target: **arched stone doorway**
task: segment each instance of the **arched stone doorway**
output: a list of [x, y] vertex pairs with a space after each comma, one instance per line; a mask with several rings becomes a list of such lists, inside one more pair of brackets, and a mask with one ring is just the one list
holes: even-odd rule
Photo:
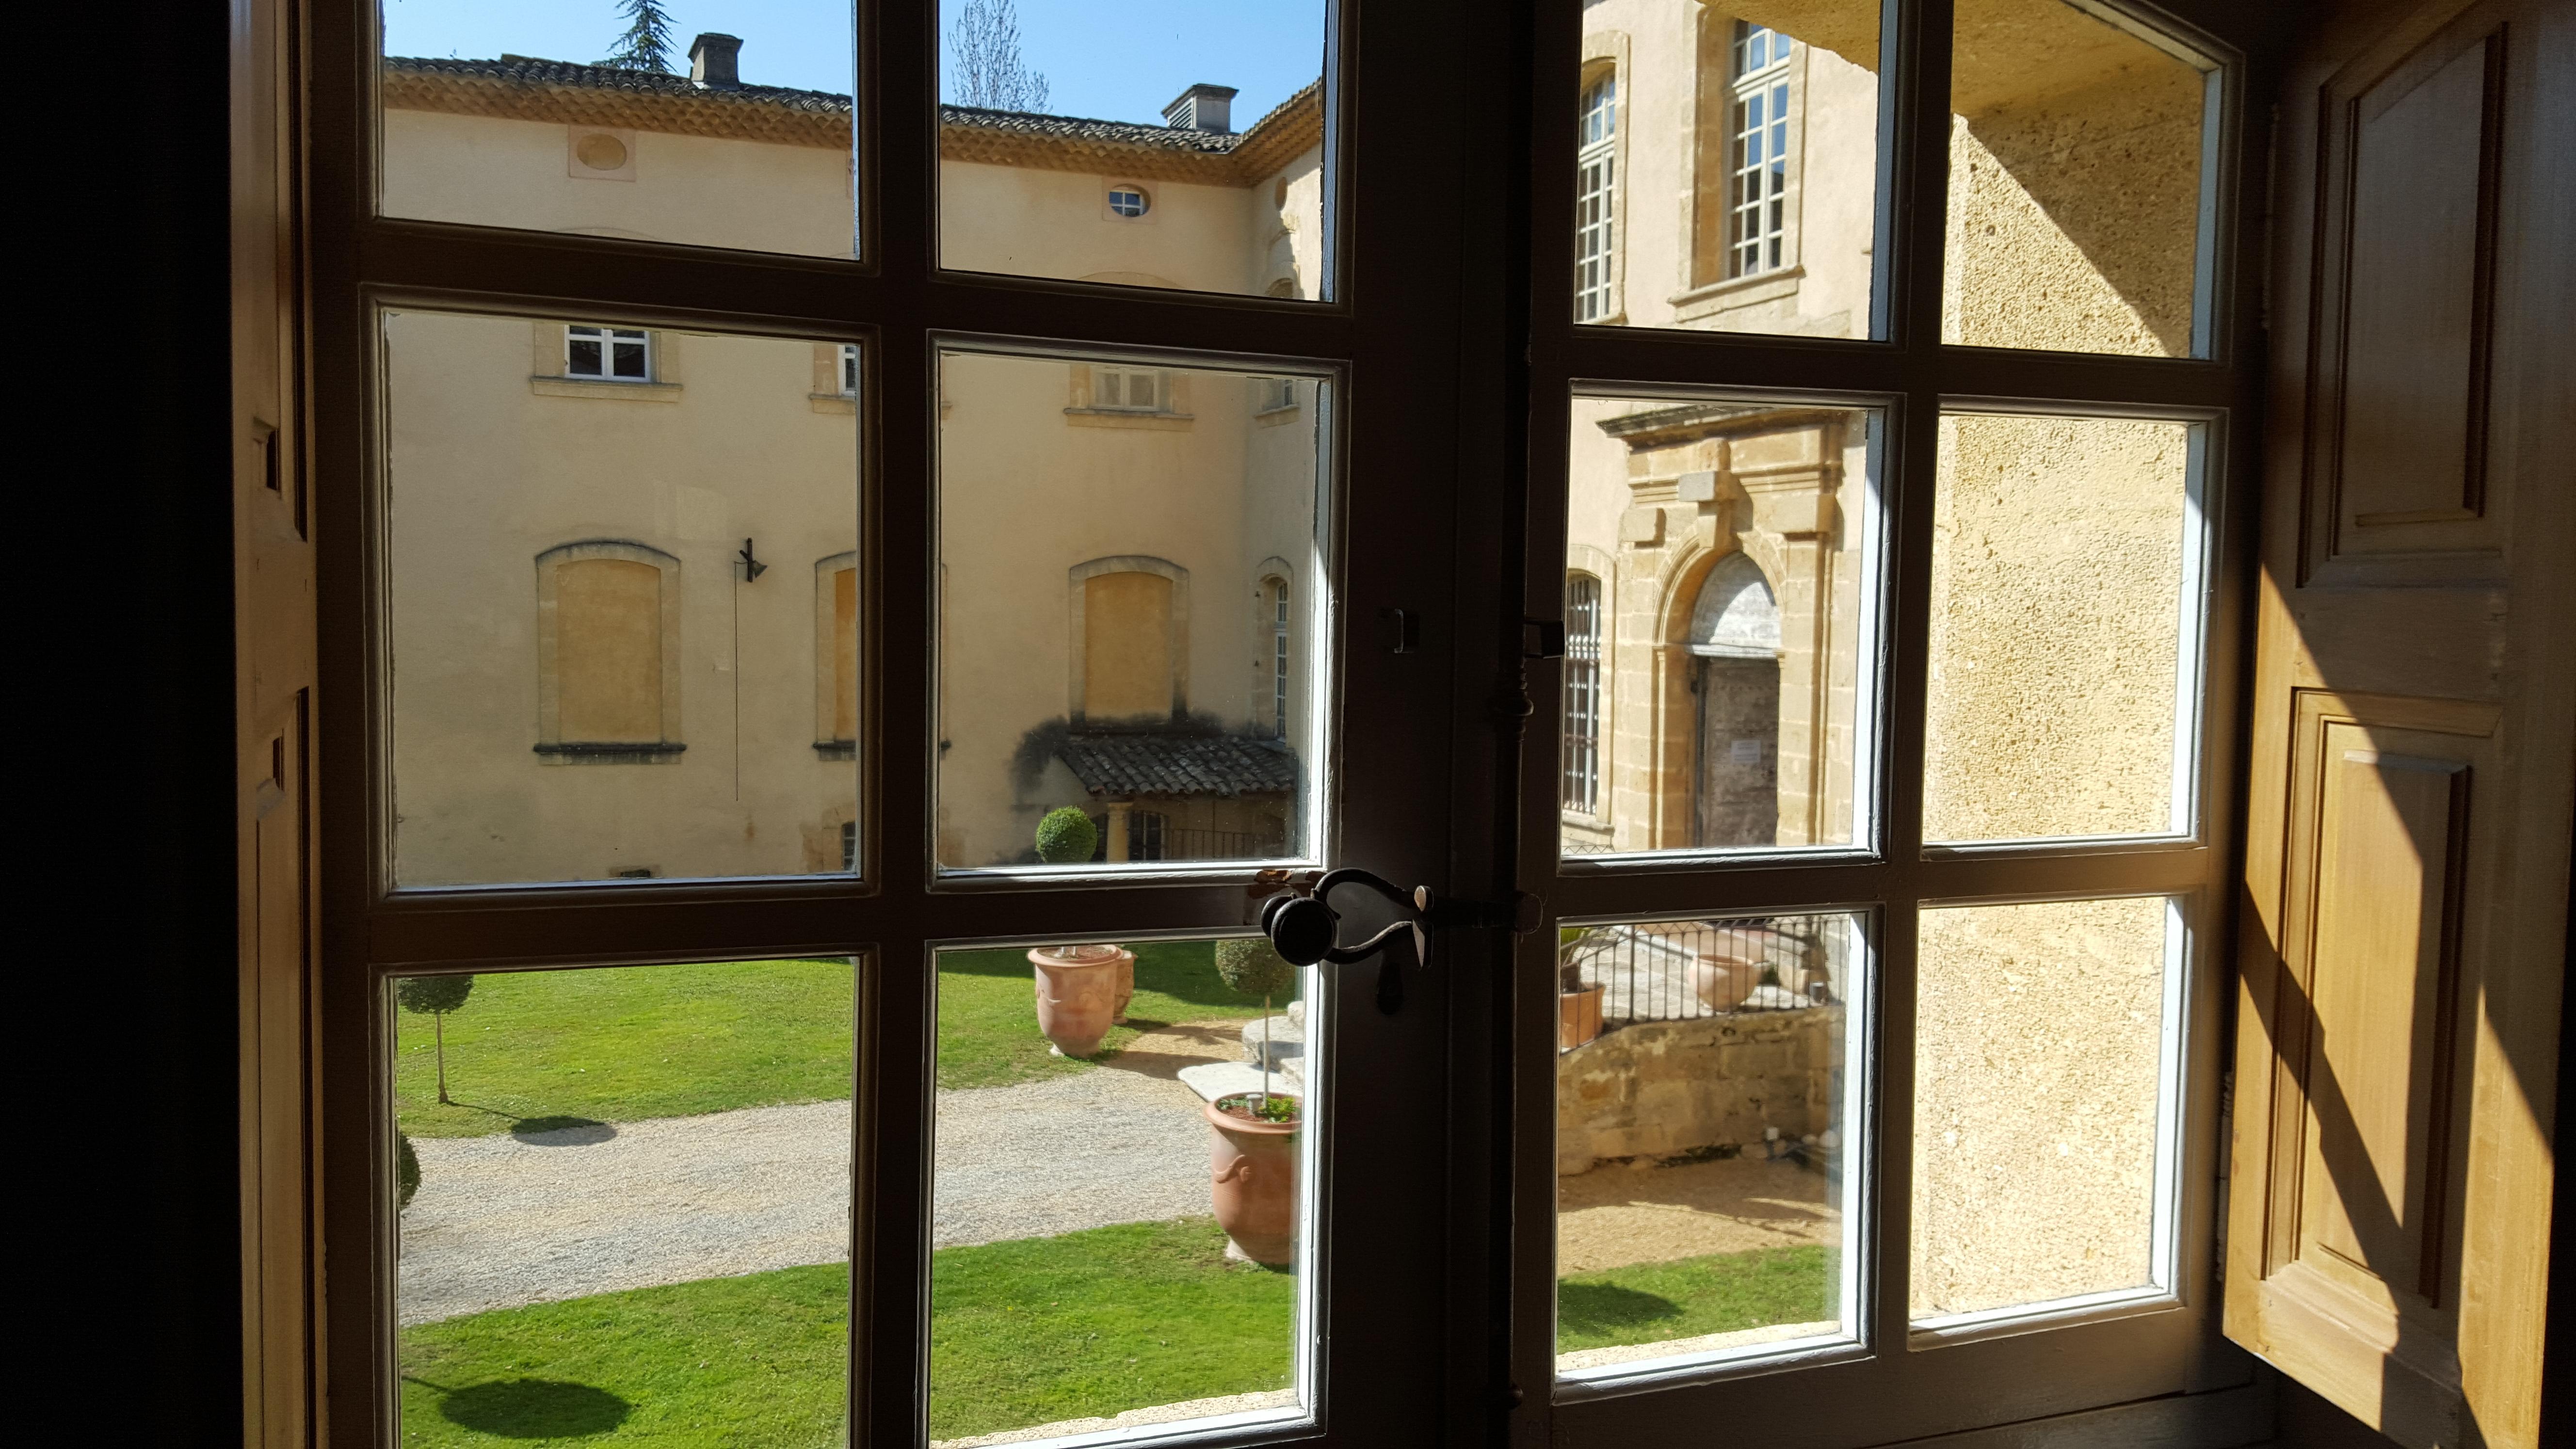
[[1782, 629], [1777, 599], [1759, 567], [1741, 552], [1727, 556], [1711, 568], [1695, 597], [1686, 642], [1697, 718], [1691, 844], [1700, 847], [1767, 846], [1779, 843], [1779, 754]]

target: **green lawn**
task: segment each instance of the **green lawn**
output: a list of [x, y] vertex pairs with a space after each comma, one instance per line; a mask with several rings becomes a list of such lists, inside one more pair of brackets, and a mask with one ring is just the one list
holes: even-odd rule
[[445, 1017], [447, 1076], [453, 1106], [437, 1103], [431, 1016], [399, 1011], [395, 1086], [399, 1127], [414, 1138], [475, 1136], [546, 1125], [548, 1119], [619, 1121], [693, 1115], [740, 1107], [849, 1098], [852, 1092], [854, 974], [847, 962], [775, 961], [482, 974], [463, 1007]]
[[1559, 1352], [1667, 1341], [1780, 1324], [1812, 1322], [1836, 1317], [1836, 1255], [1821, 1245], [1711, 1255], [1568, 1276], [1559, 1281]]
[[[439, 1449], [548, 1441], [737, 1449], [805, 1449], [838, 1443], [844, 1400], [847, 1270], [837, 1264], [702, 1281], [485, 1313], [403, 1331], [403, 1445]], [[1205, 1218], [1102, 1228], [1055, 1237], [941, 1250], [933, 1254], [930, 1438], [946, 1439], [1185, 1400], [1287, 1387], [1291, 1367], [1292, 1277], [1223, 1259], [1223, 1233]]]
[[[1164, 942], [1136, 944], [1136, 993], [1128, 1008], [1129, 1024], [1113, 1028], [1099, 1053], [1089, 1061], [1053, 1056], [1035, 1021], [1033, 968], [1021, 948], [942, 952], [938, 959], [939, 1014], [937, 1084], [942, 1089], [995, 1086], [1088, 1069], [1091, 1063], [1116, 1053], [1143, 1031], [1182, 1022], [1218, 1020], [1252, 1021], [1260, 1016], [1260, 1003], [1231, 991], [1215, 973], [1213, 942]], [[1274, 1000], [1273, 1009], [1283, 1011], [1290, 997]]]

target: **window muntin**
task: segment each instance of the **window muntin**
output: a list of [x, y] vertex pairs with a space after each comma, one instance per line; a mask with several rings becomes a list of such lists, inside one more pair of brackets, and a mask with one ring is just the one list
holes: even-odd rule
[[1566, 641], [1562, 779], [1559, 803], [1564, 809], [1585, 814], [1598, 813], [1601, 783], [1602, 667], [1602, 582], [1595, 575], [1572, 571], [1567, 576], [1565, 611]]
[[855, 398], [860, 391], [860, 348], [854, 344], [841, 344], [838, 350], [838, 371], [839, 391], [843, 396]]
[[1733, 61], [1728, 266], [1730, 277], [1750, 276], [1783, 266], [1789, 181], [1790, 109], [1789, 61], [1793, 42], [1787, 37], [1751, 22], [1738, 21], [1732, 48]]
[[1285, 579], [1273, 578], [1266, 583], [1270, 606], [1271, 678], [1272, 691], [1271, 718], [1273, 738], [1284, 740], [1290, 733], [1291, 651], [1292, 616], [1290, 587]]
[[1580, 110], [1580, 145], [1577, 162], [1575, 321], [1602, 322], [1614, 313], [1614, 253], [1618, 244], [1616, 207], [1618, 119], [1618, 77], [1614, 71], [1603, 75], [1585, 89]]
[[1144, 216], [1151, 208], [1149, 193], [1139, 187], [1114, 186], [1107, 192], [1107, 204], [1110, 211], [1117, 216], [1124, 218], [1136, 218]]
[[563, 373], [568, 378], [640, 383], [653, 381], [649, 334], [643, 330], [569, 324], [565, 330], [565, 355]]
[[1161, 371], [1095, 366], [1091, 369], [1092, 389], [1090, 404], [1094, 409], [1148, 412], [1169, 410], [1168, 380]]

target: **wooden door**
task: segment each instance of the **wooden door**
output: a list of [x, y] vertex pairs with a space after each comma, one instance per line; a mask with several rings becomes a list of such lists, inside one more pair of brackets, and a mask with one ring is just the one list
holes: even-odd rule
[[2225, 1324], [2229, 1335], [2403, 1445], [2536, 1445], [2570, 823], [2571, 588], [2570, 404], [2559, 339], [2576, 307], [2569, 235], [2576, 5], [2438, 2], [2341, 6], [2285, 74], [2272, 302], [2273, 377], [2256, 678]]

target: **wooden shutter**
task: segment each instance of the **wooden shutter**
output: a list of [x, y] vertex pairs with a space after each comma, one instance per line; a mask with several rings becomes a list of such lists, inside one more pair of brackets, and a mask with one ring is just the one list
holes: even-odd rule
[[2569, 43], [2576, 7], [2547, 0], [2399, 1], [2331, 10], [2285, 77], [2271, 306], [2274, 383], [2268, 449], [2225, 1303], [2228, 1335], [2403, 1445], [2537, 1446], [2560, 994], [2566, 953], [2576, 606], [2566, 561], [2576, 549], [2563, 329], [2576, 310], [2565, 199], [2576, 192]]

